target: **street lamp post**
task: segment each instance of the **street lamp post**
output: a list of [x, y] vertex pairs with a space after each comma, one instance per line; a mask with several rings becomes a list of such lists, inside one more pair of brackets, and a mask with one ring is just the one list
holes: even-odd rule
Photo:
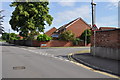
[[85, 46], [87, 46], [87, 28], [86, 26], [85, 35]]
[[92, 6], [92, 28], [95, 23], [95, 11], [96, 3], [92, 2], [94, 1], [92, 0], [91, 4]]
[[94, 47], [93, 45], [94, 49], [92, 50], [94, 50], [93, 54], [95, 55], [95, 38], [96, 32], [94, 27], [95, 23], [95, 9], [96, 5], [93, 0], [92, 1], [91, 3], [92, 7], [92, 30], [94, 31], [93, 35], [94, 33]]
[[10, 29], [8, 30], [9, 32], [9, 42], [10, 40]]

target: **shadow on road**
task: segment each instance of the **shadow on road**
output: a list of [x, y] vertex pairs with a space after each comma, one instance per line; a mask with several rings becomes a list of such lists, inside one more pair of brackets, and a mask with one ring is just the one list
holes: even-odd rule
[[0, 42], [0, 46], [16, 46], [13, 44], [9, 44], [5, 42]]
[[0, 42], [0, 46], [14, 46], [19, 47], [23, 47], [23, 46], [12, 44], [10, 44], [6, 42]]

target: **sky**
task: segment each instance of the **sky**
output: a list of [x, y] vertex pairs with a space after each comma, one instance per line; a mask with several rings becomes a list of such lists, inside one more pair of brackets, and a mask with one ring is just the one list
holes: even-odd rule
[[[50, 8], [49, 11], [49, 13], [54, 19], [51, 26], [46, 25], [45, 31], [47, 31], [53, 27], [59, 28], [60, 27], [65, 24], [66, 24], [75, 19], [80, 17], [86, 22], [89, 24], [91, 24], [91, 14], [92, 16], [91, 3], [89, 2], [78, 2], [74, 1], [76, 2], [50, 2], [48, 7]], [[94, 2], [97, 4], [96, 7], [96, 25], [99, 27], [97, 28], [102, 27], [118, 27], [118, 2], [112, 2], [112, 0], [108, 2]], [[11, 32], [18, 33], [12, 30], [10, 24], [9, 26], [9, 21], [11, 17], [12, 13], [14, 9], [15, 8], [8, 6], [12, 3], [10, 2], [2, 2], [2, 7], [0, 7], [4, 10], [6, 10], [1, 14], [4, 15], [5, 15], [3, 25], [5, 29], [6, 33], [7, 31], [8, 33], [10, 28], [10, 32]]]

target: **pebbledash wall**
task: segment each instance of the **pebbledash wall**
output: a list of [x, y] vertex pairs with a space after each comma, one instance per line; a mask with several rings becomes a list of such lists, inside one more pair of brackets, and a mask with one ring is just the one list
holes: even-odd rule
[[93, 32], [93, 35], [91, 37], [91, 53], [92, 55], [101, 57], [111, 59], [120, 60], [120, 29], [115, 29], [111, 30], [107, 30], [95, 31], [95, 36]]

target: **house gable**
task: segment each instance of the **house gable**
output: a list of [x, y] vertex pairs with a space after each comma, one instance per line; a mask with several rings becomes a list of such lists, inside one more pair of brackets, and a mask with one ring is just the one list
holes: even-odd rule
[[54, 35], [58, 35], [67, 30], [73, 31], [71, 32], [74, 33], [76, 38], [77, 37], [80, 37], [83, 32], [87, 29], [91, 29], [90, 25], [85, 22], [82, 18], [78, 18], [70, 22], [69, 23], [62, 26], [56, 30], [53, 34]]
[[66, 30], [68, 30], [72, 31], [75, 35], [75, 37], [80, 37], [83, 32], [87, 29], [91, 29], [90, 25], [87, 24], [82, 18], [78, 18], [75, 22], [74, 20], [74, 23], [68, 26], [67, 26]]
[[46, 35], [51, 36], [53, 33], [54, 32], [57, 30], [54, 26], [53, 28], [52, 28], [45, 33]]

